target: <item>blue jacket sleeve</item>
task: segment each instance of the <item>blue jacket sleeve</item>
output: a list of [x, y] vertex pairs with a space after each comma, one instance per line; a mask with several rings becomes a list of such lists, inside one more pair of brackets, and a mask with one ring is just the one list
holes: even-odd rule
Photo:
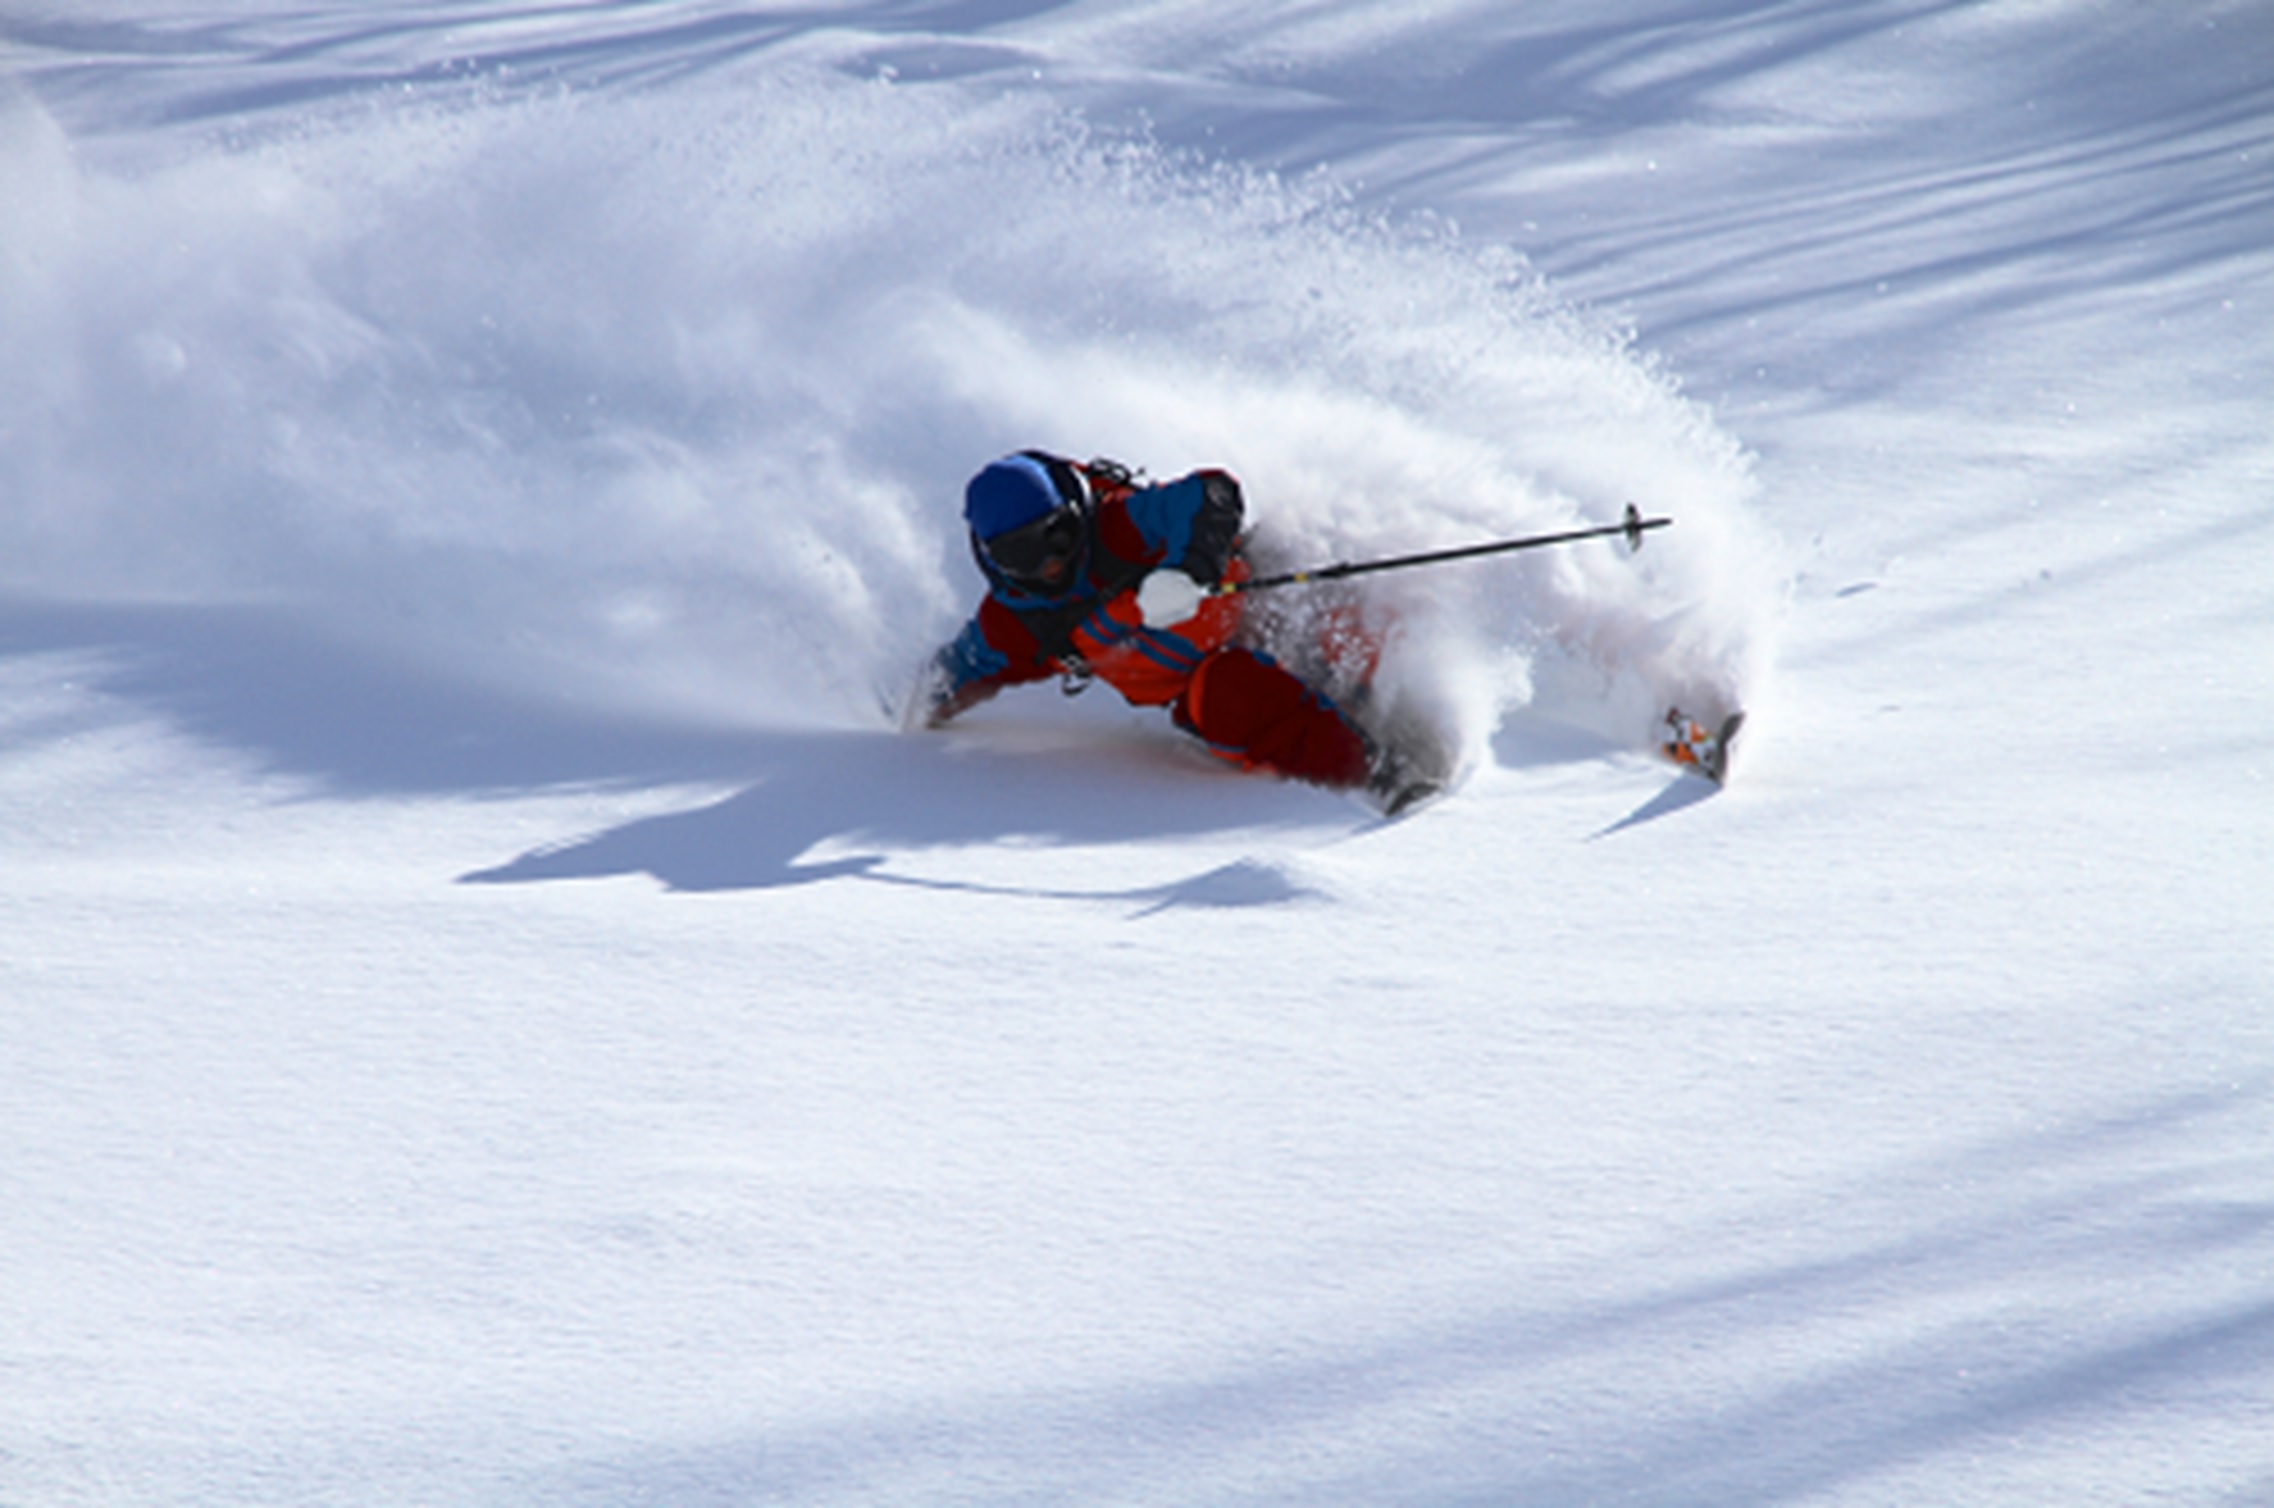
[[975, 617], [966, 623], [962, 630], [939, 651], [938, 660], [947, 689], [958, 690], [974, 682], [1000, 677], [1008, 667], [1008, 656], [989, 643], [979, 618]]
[[1150, 550], [1158, 550], [1163, 565], [1181, 569], [1206, 585], [1219, 580], [1228, 564], [1243, 521], [1244, 503], [1237, 479], [1219, 470], [1203, 470], [1169, 483], [1138, 489], [1127, 498], [1127, 514]]
[[915, 708], [924, 724], [934, 727], [992, 696], [1004, 686], [1046, 677], [1054, 671], [1031, 635], [1012, 612], [991, 596], [953, 638], [940, 648], [927, 665]]

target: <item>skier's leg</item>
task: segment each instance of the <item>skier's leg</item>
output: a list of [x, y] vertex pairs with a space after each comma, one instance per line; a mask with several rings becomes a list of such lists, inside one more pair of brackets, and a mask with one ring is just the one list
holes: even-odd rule
[[1251, 769], [1265, 769], [1335, 788], [1364, 785], [1370, 772], [1367, 742], [1331, 703], [1267, 657], [1236, 646], [1211, 653], [1196, 670], [1175, 707], [1176, 721], [1207, 743], [1213, 753]]

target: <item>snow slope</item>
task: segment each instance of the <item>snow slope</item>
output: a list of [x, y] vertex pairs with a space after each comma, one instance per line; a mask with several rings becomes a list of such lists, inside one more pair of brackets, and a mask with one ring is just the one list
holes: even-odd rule
[[[2262, 740], [2274, 728], [2272, 86], [2264, 6], [1851, 0], [1350, 3], [304, 4], [163, 5], [17, 4], [0, 23], [0, 1401], [0, 1503], [2254, 1503], [2274, 1500], [2274, 819]], [[973, 465], [1024, 443], [1243, 475], [1268, 557], [1293, 564], [1613, 518], [1628, 498], [1678, 519], [1634, 558], [1607, 544], [1381, 581], [1397, 688], [1459, 731], [1469, 774], [1451, 800], [1389, 826], [1338, 796], [1220, 773], [1153, 716], [1037, 690], [931, 738], [895, 734], [884, 707], [973, 598], [953, 501]], [[1754, 712], [1735, 782], [1717, 795], [1639, 753], [1664, 699]]]

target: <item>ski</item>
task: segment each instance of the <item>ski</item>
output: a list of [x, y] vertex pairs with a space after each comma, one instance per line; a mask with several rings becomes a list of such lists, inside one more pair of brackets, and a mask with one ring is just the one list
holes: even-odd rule
[[1383, 819], [1395, 819], [1408, 814], [1444, 793], [1445, 787], [1441, 782], [1425, 777], [1417, 777], [1395, 785], [1370, 787], [1369, 796]]
[[[1458, 758], [1429, 719], [1409, 710], [1382, 717], [1354, 709], [1369, 746], [1371, 767], [1364, 798], [1385, 818], [1398, 818], [1444, 794], [1453, 782]], [[1372, 698], [1363, 692], [1352, 699], [1364, 707]]]
[[1732, 712], [1716, 729], [1687, 716], [1678, 708], [1670, 708], [1664, 721], [1667, 735], [1660, 745], [1662, 754], [1677, 765], [1697, 773], [1719, 786], [1725, 781], [1731, 744], [1745, 720], [1744, 711]]

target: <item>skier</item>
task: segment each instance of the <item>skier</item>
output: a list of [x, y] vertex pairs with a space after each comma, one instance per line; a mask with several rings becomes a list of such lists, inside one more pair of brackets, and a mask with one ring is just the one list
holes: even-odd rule
[[1239, 482], [1226, 471], [1205, 468], [1164, 484], [1143, 485], [1115, 462], [1080, 463], [1030, 449], [993, 461], [969, 481], [964, 506], [973, 552], [989, 590], [975, 615], [930, 662], [910, 709], [910, 723], [934, 729], [1009, 685], [1066, 675], [1071, 686], [1102, 679], [1134, 705], [1167, 705], [1175, 722], [1227, 762], [1339, 789], [1366, 789], [1385, 810], [1395, 811], [1435, 788], [1361, 730], [1335, 703], [1256, 649], [1231, 642], [1240, 625], [1242, 597], [1206, 589], [1248, 578], [1239, 548], [1244, 506]]

